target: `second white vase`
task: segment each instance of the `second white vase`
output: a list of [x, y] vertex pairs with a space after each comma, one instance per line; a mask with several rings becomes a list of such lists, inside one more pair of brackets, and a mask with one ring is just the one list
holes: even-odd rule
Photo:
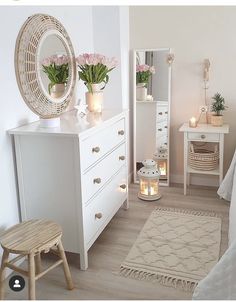
[[137, 101], [146, 101], [147, 99], [147, 88], [145, 87], [145, 83], [139, 83], [138, 85], [137, 83], [136, 90], [136, 97]]
[[59, 98], [63, 96], [65, 91], [65, 84], [55, 84], [51, 89], [51, 90], [50, 94], [52, 98]]

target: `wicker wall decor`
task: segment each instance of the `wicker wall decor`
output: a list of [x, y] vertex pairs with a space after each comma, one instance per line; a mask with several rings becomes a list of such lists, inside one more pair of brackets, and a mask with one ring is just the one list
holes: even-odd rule
[[[76, 68], [74, 50], [70, 39], [64, 27], [58, 20], [51, 16], [43, 14], [37, 14], [29, 17], [23, 25], [18, 35], [15, 50], [15, 69], [17, 81], [21, 94], [25, 102], [31, 110], [42, 118], [46, 119], [51, 118], [58, 117], [67, 107], [72, 98], [76, 81]], [[66, 86], [66, 90], [63, 96], [55, 100], [48, 94], [42, 84], [39, 71], [40, 60], [39, 57], [40, 49], [46, 38], [50, 37], [50, 35], [56, 35], [65, 48], [66, 54], [69, 58], [69, 76]]]

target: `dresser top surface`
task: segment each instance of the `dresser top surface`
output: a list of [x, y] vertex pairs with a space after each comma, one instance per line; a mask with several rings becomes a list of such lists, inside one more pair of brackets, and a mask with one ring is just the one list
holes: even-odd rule
[[81, 117], [77, 114], [77, 110], [71, 110], [73, 111], [66, 112], [60, 116], [60, 127], [45, 128], [41, 126], [39, 120], [16, 128], [8, 130], [8, 133], [16, 135], [38, 134], [45, 135], [43, 134], [65, 135], [69, 135], [76, 136], [80, 134], [84, 133], [90, 130], [94, 129], [99, 126], [108, 124], [113, 121], [119, 120], [128, 110], [112, 110], [114, 111], [105, 110], [100, 114], [89, 113], [85, 116]]
[[222, 125], [224, 126], [218, 127], [213, 126], [210, 124], [198, 124], [197, 127], [194, 128], [189, 126], [189, 123], [184, 123], [179, 129], [179, 131], [184, 132], [193, 132], [210, 133], [222, 133], [226, 134], [229, 133], [229, 125], [227, 124]]

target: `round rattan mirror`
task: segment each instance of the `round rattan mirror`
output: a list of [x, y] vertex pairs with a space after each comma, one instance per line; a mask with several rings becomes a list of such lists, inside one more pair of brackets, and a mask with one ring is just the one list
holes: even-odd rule
[[57, 117], [66, 109], [73, 96], [76, 79], [76, 67], [73, 47], [70, 39], [64, 27], [58, 20], [51, 16], [43, 14], [37, 14], [28, 18], [22, 27], [18, 35], [15, 50], [15, 68], [18, 85], [21, 93], [24, 100], [31, 110], [43, 119], [49, 119]]

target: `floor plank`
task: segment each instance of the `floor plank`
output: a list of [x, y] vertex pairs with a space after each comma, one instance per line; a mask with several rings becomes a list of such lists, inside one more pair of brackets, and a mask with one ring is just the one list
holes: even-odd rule
[[[127, 212], [121, 208], [89, 251], [89, 269], [85, 272], [78, 270], [78, 259], [77, 255], [69, 254], [68, 258], [72, 274], [76, 287], [73, 291], [69, 291], [65, 289], [65, 283], [62, 268], [58, 267], [46, 275], [36, 283], [36, 295], [37, 299], [53, 300], [65, 300], [94, 299], [98, 300], [128, 299], [156, 299], [164, 300], [191, 299], [191, 293], [153, 283], [123, 277], [119, 275], [119, 267], [121, 263], [125, 258], [142, 228], [145, 222], [154, 208], [158, 206], [162, 206], [210, 211], [216, 212], [222, 214], [222, 227], [221, 256], [227, 247], [228, 219], [229, 203], [218, 198], [215, 189], [207, 188], [192, 187], [188, 196], [183, 196], [183, 188], [179, 186], [167, 187], [161, 187], [162, 197], [159, 201], [151, 202], [140, 201], [137, 197], [138, 185], [131, 185], [129, 189], [130, 204], [130, 208]], [[6, 299], [27, 299], [27, 286], [23, 291], [16, 293], [10, 290], [6, 284]], [[47, 257], [46, 262], [52, 261]]]

